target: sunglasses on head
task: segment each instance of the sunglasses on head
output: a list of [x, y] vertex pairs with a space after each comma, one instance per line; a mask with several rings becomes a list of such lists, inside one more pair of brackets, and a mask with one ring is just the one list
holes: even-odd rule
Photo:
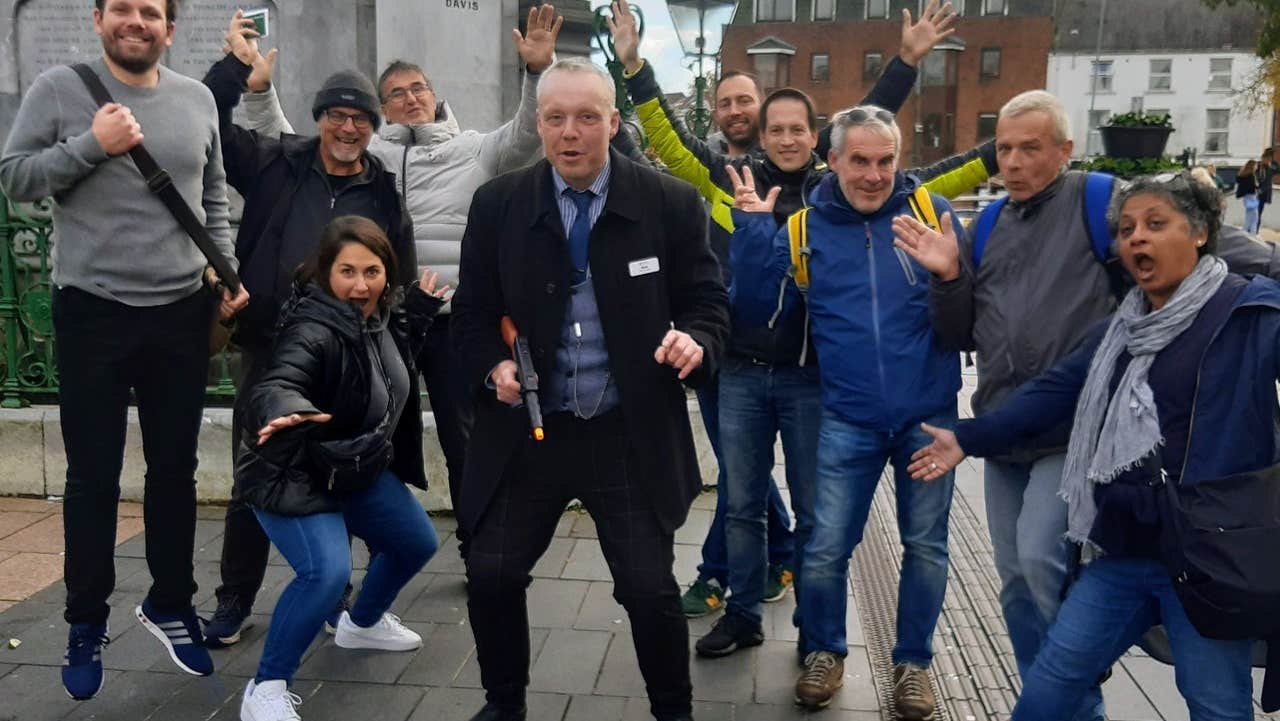
[[873, 118], [888, 125], [892, 125], [895, 121], [894, 115], [886, 110], [882, 109], [878, 109], [870, 111], [862, 107], [856, 107], [844, 112], [850, 121], [857, 123], [865, 122]]

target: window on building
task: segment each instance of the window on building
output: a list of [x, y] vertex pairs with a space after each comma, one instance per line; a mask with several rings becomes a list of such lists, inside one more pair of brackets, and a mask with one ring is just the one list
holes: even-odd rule
[[879, 78], [883, 69], [883, 55], [879, 52], [864, 52], [863, 75], [863, 81], [874, 82]]
[[987, 15], [1003, 15], [1008, 13], [1008, 4], [1007, 0], [981, 0], [982, 14]]
[[1172, 59], [1150, 59], [1150, 66], [1148, 90], [1154, 92], [1170, 91], [1172, 88]]
[[751, 55], [754, 63], [754, 71], [766, 94], [772, 90], [790, 85], [789, 68], [791, 56], [783, 53], [768, 53]]
[[1094, 61], [1092, 65], [1092, 74], [1093, 90], [1096, 92], [1112, 92], [1113, 70], [1113, 62], [1108, 60], [1106, 61]]
[[1232, 58], [1210, 58], [1210, 75], [1208, 89], [1211, 91], [1229, 91], [1232, 86]]
[[789, 22], [794, 20], [795, 0], [755, 0], [755, 18], [757, 22], [785, 21]]
[[812, 11], [814, 21], [829, 21], [834, 20], [835, 14], [835, 0], [813, 0]]
[[810, 80], [814, 82], [826, 82], [830, 80], [829, 63], [829, 55], [824, 53], [815, 53], [811, 55], [811, 65]]
[[924, 87], [946, 86], [954, 83], [954, 72], [954, 66], [948, 64], [949, 53], [939, 52], [932, 52], [927, 55], [922, 63], [920, 75], [920, 81]]
[[889, 16], [889, 0], [866, 0], [866, 19], [887, 19]]
[[981, 52], [981, 64], [980, 77], [983, 79], [991, 79], [998, 78], [1000, 74], [1001, 56], [1001, 48], [983, 48]]
[[977, 142], [982, 143], [995, 137], [998, 114], [994, 113], [982, 113], [978, 115], [977, 128]]
[[1219, 155], [1228, 153], [1228, 143], [1230, 115], [1230, 109], [1207, 109], [1206, 114], [1206, 136], [1204, 148], [1205, 154], [1212, 154]]
[[1111, 114], [1111, 110], [1095, 110], [1089, 111], [1088, 120], [1088, 133], [1086, 147], [1086, 155], [1096, 155], [1103, 153], [1103, 147], [1101, 139], [1101, 135], [1098, 128], [1107, 123]]

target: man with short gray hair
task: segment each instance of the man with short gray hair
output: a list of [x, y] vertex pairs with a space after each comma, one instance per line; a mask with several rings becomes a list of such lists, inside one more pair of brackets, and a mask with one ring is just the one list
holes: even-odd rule
[[[922, 190], [918, 178], [898, 171], [902, 137], [892, 114], [876, 106], [858, 106], [834, 118], [829, 173], [809, 196], [809, 205], [778, 231], [772, 213], [776, 191], [760, 201], [749, 169], [735, 184], [734, 236], [731, 242], [734, 322], [752, 327], [781, 322], [790, 314], [806, 313], [821, 372], [822, 417], [819, 429], [813, 513], [815, 525], [804, 552], [799, 612], [805, 669], [795, 684], [795, 701], [813, 709], [827, 706], [843, 682], [843, 659], [847, 655], [846, 622], [848, 563], [861, 538], [885, 463], [893, 463], [903, 557], [894, 650], [894, 704], [899, 718], [916, 721], [932, 718], [935, 702], [927, 671], [932, 659], [931, 638], [943, 604], [948, 570], [948, 516], [953, 490], [952, 473], [928, 484], [912, 481], [906, 471], [912, 453], [927, 439], [919, 423], [954, 427], [960, 379], [958, 357], [943, 347], [930, 325], [925, 269], [894, 247], [894, 228], [914, 213], [949, 230], [950, 238], [964, 235], [945, 199]], [[807, 282], [791, 274], [792, 232], [807, 233]]]
[[[997, 410], [1019, 386], [1051, 367], [1115, 308], [1112, 274], [1092, 248], [1084, 205], [1090, 174], [1065, 170], [1073, 149], [1069, 125], [1060, 99], [1041, 89], [1014, 96], [1000, 111], [996, 128], [997, 159], [1009, 196], [1003, 206], [987, 212], [994, 222], [983, 242], [902, 244], [933, 275], [930, 301], [938, 335], [953, 349], [976, 350], [979, 382], [971, 402], [976, 415]], [[985, 502], [1001, 587], [1000, 600], [1020, 674], [1029, 669], [1059, 608], [1068, 580], [1071, 550], [1065, 539], [1067, 507], [1059, 497], [1069, 423], [1008, 456], [985, 459]], [[1103, 718], [1100, 688], [1094, 687], [1075, 717], [1080, 720]], [[1110, 197], [1110, 181], [1104, 181], [1104, 201]]]
[[[539, 82], [537, 124], [546, 160], [483, 184], [473, 199], [463, 244], [452, 331], [467, 371], [468, 388], [476, 397], [476, 419], [466, 458], [458, 518], [472, 540], [467, 558], [468, 606], [487, 703], [472, 721], [524, 721], [530, 652], [526, 596], [531, 570], [548, 545], [566, 504], [577, 497], [591, 514], [614, 581], [614, 597], [627, 611], [652, 713], [660, 721], [692, 719], [687, 626], [673, 572], [674, 534], [702, 486], [681, 382], [700, 386], [714, 375], [728, 329], [727, 299], [717, 262], [706, 239], [706, 214], [693, 187], [636, 164], [609, 147], [620, 121], [610, 76], [584, 59], [569, 59], [552, 64]], [[522, 399], [517, 368], [499, 330], [505, 315], [527, 338], [544, 416], [545, 440], [531, 440], [529, 414], [510, 408]]]

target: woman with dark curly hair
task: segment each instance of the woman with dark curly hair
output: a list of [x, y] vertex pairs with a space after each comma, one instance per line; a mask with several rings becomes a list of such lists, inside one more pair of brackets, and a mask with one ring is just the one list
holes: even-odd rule
[[1120, 259], [1137, 282], [1113, 316], [1058, 365], [1027, 384], [997, 411], [959, 424], [954, 432], [926, 426], [935, 441], [916, 453], [909, 471], [918, 479], [930, 480], [950, 471], [967, 456], [996, 456], [1023, 440], [1074, 417], [1060, 494], [1068, 506], [1068, 538], [1081, 546], [1084, 564], [1024, 681], [1023, 692], [1013, 712], [1014, 720], [1069, 719], [1085, 693], [1150, 627], [1163, 623], [1173, 651], [1177, 684], [1194, 721], [1252, 720], [1251, 640], [1217, 640], [1202, 635], [1203, 616], [1193, 622], [1167, 568], [1168, 539], [1180, 511], [1168, 502], [1170, 490], [1179, 494], [1231, 475], [1259, 472], [1279, 462], [1276, 381], [1280, 374], [1280, 285], [1267, 278], [1233, 275], [1214, 253], [1221, 224], [1221, 193], [1181, 173], [1139, 179], [1115, 195], [1109, 215]]
[[422, 420], [413, 359], [448, 289], [435, 287], [436, 275], [427, 269], [418, 283], [401, 293], [387, 284], [396, 274], [396, 259], [385, 234], [374, 222], [359, 216], [341, 216], [326, 226], [315, 257], [299, 272], [291, 300], [284, 306], [269, 368], [250, 392], [243, 411], [246, 431], [236, 469], [236, 492], [252, 507], [265, 532], [297, 573], [277, 602], [256, 677], [247, 684], [241, 708], [241, 721], [285, 721], [299, 719], [295, 707], [301, 701], [287, 690], [299, 661], [343, 592], [352, 571], [348, 533], [364, 538], [370, 547], [371, 561], [356, 603], [339, 620], [334, 641], [339, 647], [405, 651], [420, 648], [422, 638], [387, 611], [398, 593], [435, 553], [439, 542], [430, 521], [405, 484], [426, 488], [422, 451]]

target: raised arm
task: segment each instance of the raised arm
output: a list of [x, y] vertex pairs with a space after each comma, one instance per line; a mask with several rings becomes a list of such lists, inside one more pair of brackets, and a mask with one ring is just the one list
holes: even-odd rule
[[967, 151], [944, 159], [924, 168], [912, 169], [905, 171], [916, 177], [933, 193], [951, 199], [971, 191], [978, 185], [985, 182], [999, 172], [996, 156], [994, 140], [990, 140]]
[[522, 85], [521, 102], [513, 118], [495, 130], [487, 134], [482, 142], [480, 154], [480, 164], [495, 175], [526, 166], [537, 158], [541, 147], [536, 128], [536, 89], [539, 75], [555, 61], [555, 43], [564, 20], [563, 16], [557, 16], [551, 4], [530, 7], [525, 34], [513, 28], [513, 42], [526, 70]]
[[111, 159], [107, 147], [112, 147], [116, 155], [125, 152], [142, 139], [136, 123], [123, 107], [114, 103], [97, 110], [91, 128], [79, 134], [64, 137], [60, 130], [60, 120], [64, 99], [60, 98], [54, 75], [70, 75], [72, 71], [60, 68], [39, 75], [22, 101], [0, 160], [0, 187], [11, 200], [33, 201], [67, 192], [100, 164]]

